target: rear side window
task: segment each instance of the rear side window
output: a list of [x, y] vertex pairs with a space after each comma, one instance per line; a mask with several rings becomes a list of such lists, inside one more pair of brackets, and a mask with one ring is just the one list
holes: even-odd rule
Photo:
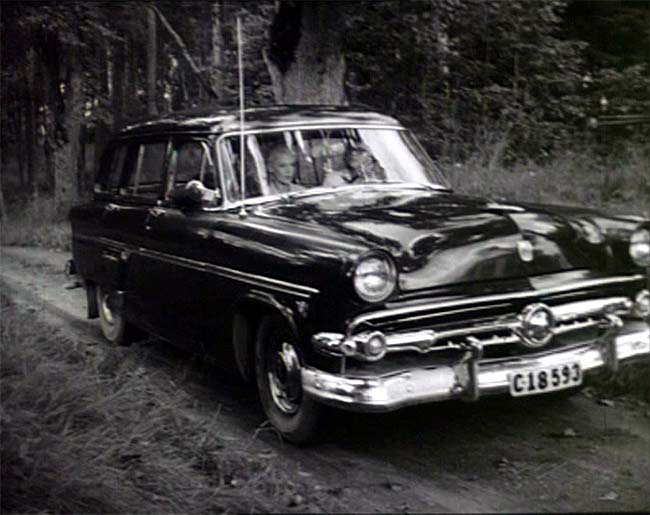
[[165, 158], [167, 146], [167, 142], [153, 142], [151, 143], [142, 143], [138, 145], [136, 163], [135, 169], [127, 177], [125, 186], [122, 191], [122, 194], [156, 199], [160, 197], [163, 182]]
[[95, 185], [95, 192], [116, 193], [117, 194], [127, 154], [128, 148], [124, 143], [113, 147], [109, 150], [102, 164], [102, 169], [99, 178]]

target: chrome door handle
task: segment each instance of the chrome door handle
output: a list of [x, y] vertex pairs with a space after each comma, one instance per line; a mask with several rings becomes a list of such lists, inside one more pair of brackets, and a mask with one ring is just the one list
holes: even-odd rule
[[159, 207], [155, 207], [148, 209], [147, 215], [145, 219], [145, 228], [147, 231], [151, 230], [151, 220], [159, 218], [165, 214], [165, 210]]
[[148, 214], [150, 217], [157, 218], [164, 215], [165, 214], [165, 210], [161, 208], [157, 207], [155, 207], [148, 210]]

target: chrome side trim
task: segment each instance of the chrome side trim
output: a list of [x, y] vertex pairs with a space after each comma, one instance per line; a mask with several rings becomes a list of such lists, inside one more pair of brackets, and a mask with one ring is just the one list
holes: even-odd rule
[[490, 295], [481, 297], [474, 297], [448, 301], [435, 302], [400, 308], [394, 308], [376, 311], [356, 317], [348, 324], [347, 332], [350, 336], [358, 326], [364, 323], [383, 318], [394, 317], [439, 309], [477, 304], [515, 299], [537, 298], [549, 295], [598, 286], [629, 283], [644, 280], [644, 276], [639, 274], [628, 276], [622, 276], [582, 281], [556, 287], [529, 291]]
[[205, 271], [258, 286], [269, 288], [286, 293], [307, 298], [319, 293], [318, 289], [296, 284], [290, 283], [284, 281], [208, 263], [203, 263], [194, 259], [175, 256], [165, 253], [127, 244], [103, 237], [93, 237], [76, 235], [75, 240], [101, 244], [149, 257], [201, 271]]
[[[470, 358], [469, 362], [460, 361], [432, 368], [416, 368], [404, 372], [366, 377], [344, 376], [330, 373], [311, 367], [302, 367], [302, 388], [308, 395], [321, 402], [350, 410], [384, 412], [415, 404], [453, 399], [474, 398], [497, 394], [508, 394], [510, 374], [548, 367], [561, 366], [570, 363], [579, 363], [583, 372], [602, 370], [609, 366], [606, 348], [597, 340], [557, 351], [548, 351], [530, 356], [494, 361], [483, 361]], [[628, 333], [613, 336], [607, 347], [615, 354], [618, 364], [629, 360], [650, 358], [650, 330], [644, 323], [644, 327]], [[468, 367], [473, 365], [476, 376], [472, 379]]]

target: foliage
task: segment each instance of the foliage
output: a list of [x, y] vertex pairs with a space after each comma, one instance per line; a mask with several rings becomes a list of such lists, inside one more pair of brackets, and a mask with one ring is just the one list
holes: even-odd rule
[[[565, 1], [540, 2], [485, 0], [434, 0], [428, 3], [414, 3], [407, 8], [390, 2], [372, 4], [369, 15], [354, 18], [349, 41], [351, 52], [349, 61], [352, 74], [351, 91], [354, 100], [384, 108], [406, 119], [436, 153], [457, 160], [466, 158], [475, 140], [486, 130], [509, 133], [508, 146], [504, 151], [508, 158], [546, 155], [579, 129], [584, 131], [589, 102], [583, 91], [584, 67], [579, 53], [587, 46], [583, 42], [561, 38], [562, 17]], [[377, 50], [371, 54], [364, 52], [369, 39]], [[375, 31], [382, 19], [386, 30]]]
[[[601, 115], [647, 114], [650, 106], [650, 3], [589, 0], [436, 0], [405, 2], [384, 1], [337, 3], [345, 30], [344, 56], [348, 67], [346, 92], [350, 102], [364, 104], [395, 115], [418, 133], [435, 156], [457, 162], [468, 160], [486, 137], [504, 140], [497, 159], [506, 164], [528, 159], [540, 161], [588, 140], [603, 155], [624, 140], [644, 141], [650, 136], [650, 123], [589, 136], [588, 120]], [[68, 85], [72, 49], [77, 49], [83, 74], [84, 140], [102, 146], [102, 129], [117, 127], [146, 113], [146, 2], [60, 2], [38, 3], [18, 1], [3, 4], [1, 21], [2, 29], [2, 157], [19, 161], [24, 185], [38, 183], [40, 170], [49, 169], [45, 182], [52, 188], [54, 179], [47, 152], [68, 144], [69, 107], [63, 92]], [[282, 54], [283, 48], [269, 48], [269, 34], [279, 12], [274, 2], [159, 0], [155, 4], [181, 38], [203, 78], [215, 79], [223, 104], [237, 104], [237, 71], [236, 18], [243, 19], [247, 105], [273, 103], [271, 79], [262, 55], [264, 49]], [[213, 104], [177, 42], [160, 23], [158, 27], [156, 102], [160, 112]], [[90, 191], [91, 180], [80, 181], [80, 194]], [[286, 34], [287, 45], [296, 45], [295, 34]]]

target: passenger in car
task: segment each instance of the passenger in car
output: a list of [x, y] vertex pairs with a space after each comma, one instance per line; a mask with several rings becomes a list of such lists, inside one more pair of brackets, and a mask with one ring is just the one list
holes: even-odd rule
[[355, 147], [350, 147], [346, 153], [345, 158], [346, 165], [350, 171], [350, 178], [349, 182], [363, 182], [375, 179], [375, 161], [369, 149], [366, 145], [361, 144]]
[[342, 170], [325, 169], [325, 176], [322, 185], [326, 187], [334, 187], [375, 180], [381, 180], [385, 179], [385, 175], [381, 167], [377, 164], [372, 155], [369, 148], [365, 144], [360, 144], [356, 146], [347, 148], [344, 158], [346, 167]]
[[269, 193], [274, 194], [285, 193], [295, 191], [300, 191], [304, 189], [301, 185], [294, 183], [297, 166], [297, 157], [285, 146], [278, 146], [273, 149], [270, 154], [268, 160], [268, 179]]

